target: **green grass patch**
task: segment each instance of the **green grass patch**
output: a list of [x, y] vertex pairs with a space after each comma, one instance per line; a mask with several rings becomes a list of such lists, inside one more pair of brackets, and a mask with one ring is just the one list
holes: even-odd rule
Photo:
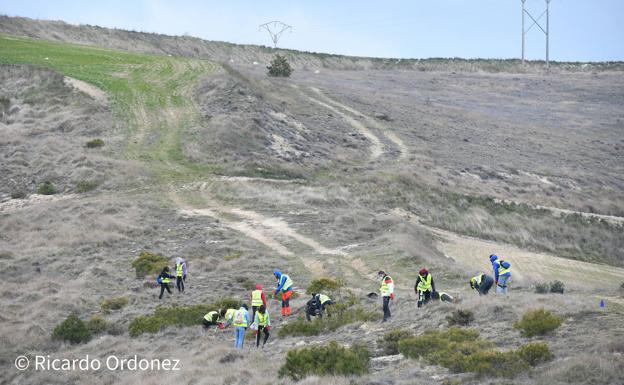
[[83, 180], [78, 182], [75, 189], [77, 193], [84, 193], [92, 191], [96, 189], [98, 185], [98, 182], [94, 181]]
[[158, 306], [152, 315], [135, 317], [129, 324], [128, 330], [131, 337], [137, 337], [144, 333], [156, 333], [169, 326], [186, 326], [201, 325], [204, 315], [210, 311], [226, 308], [239, 308], [241, 302], [235, 299], [227, 298], [215, 302], [211, 304], [202, 304], [164, 307]]
[[521, 320], [514, 322], [513, 327], [521, 330], [522, 335], [526, 337], [531, 337], [541, 335], [545, 335], [557, 329], [563, 322], [562, 318], [544, 309], [536, 309], [538, 310], [527, 311], [523, 316]]
[[323, 277], [318, 279], [311, 281], [306, 290], [307, 294], [317, 293], [330, 294], [338, 294], [341, 288], [345, 285], [344, 281], [339, 280], [335, 280], [325, 277]]
[[223, 257], [223, 259], [226, 261], [230, 261], [238, 259], [242, 256], [242, 252], [238, 251], [234, 252], [232, 252]]
[[164, 267], [168, 265], [168, 259], [161, 255], [146, 251], [142, 251], [136, 260], [132, 262], [132, 266], [135, 270], [136, 276], [139, 279], [145, 278], [148, 274], [154, 274], [158, 275]]
[[101, 302], [101, 308], [102, 312], [107, 313], [113, 310], [117, 310], [121, 309], [128, 304], [128, 298], [126, 297], [115, 297], [117, 298], [112, 298], [106, 299]]
[[55, 186], [50, 182], [49, 181], [45, 181], [38, 186], [36, 192], [41, 195], [52, 195], [57, 193], [57, 190]]
[[103, 333], [108, 330], [109, 326], [109, 324], [105, 319], [100, 316], [96, 315], [93, 315], [86, 324], [87, 329], [88, 328], [92, 335], [100, 334]]
[[87, 141], [85, 145], [86, 148], [91, 148], [89, 149], [95, 148], [99, 148], [104, 146], [104, 142], [103, 140], [98, 138], [99, 139], [95, 139]]
[[321, 376], [359, 376], [368, 373], [368, 365], [370, 360], [370, 356], [366, 347], [362, 345], [356, 345], [349, 348], [340, 346], [334, 340], [327, 345], [291, 350], [287, 353], [286, 360], [283, 365], [279, 370], [279, 377], [289, 377], [296, 381], [312, 375]]
[[398, 349], [404, 356], [416, 359], [424, 359], [427, 363], [442, 366], [456, 373], [474, 372], [481, 376], [486, 375], [501, 377], [513, 377], [535, 365], [552, 359], [552, 355], [549, 350], [547, 344], [541, 343], [525, 345], [516, 350], [504, 351], [493, 350], [493, 344], [479, 337], [478, 331], [471, 329], [453, 328], [445, 330], [428, 331], [419, 336], [399, 340]]
[[92, 333], [86, 323], [79, 318], [76, 314], [70, 314], [65, 320], [55, 327], [52, 334], [52, 338], [69, 342], [72, 344], [85, 343], [89, 341], [92, 337]]
[[309, 323], [302, 314], [295, 320], [281, 325], [278, 334], [280, 337], [293, 336], [308, 336], [319, 335], [334, 331], [343, 326], [357, 322], [371, 322], [379, 320], [382, 316], [377, 312], [372, 312], [360, 307], [352, 307], [345, 309], [341, 309], [336, 305], [332, 305], [332, 316], [320, 318], [316, 317]]
[[414, 336], [411, 331], [402, 329], [396, 329], [385, 333], [382, 338], [377, 341], [379, 347], [383, 350], [385, 355], [394, 355], [399, 354], [399, 350], [398, 345], [400, 340], [407, 339]]

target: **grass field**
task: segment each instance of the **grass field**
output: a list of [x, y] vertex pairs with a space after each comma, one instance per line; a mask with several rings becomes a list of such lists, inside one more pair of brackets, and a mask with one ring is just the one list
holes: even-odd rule
[[124, 155], [127, 159], [145, 160], [160, 175], [166, 174], [167, 178], [189, 174], [202, 168], [185, 161], [181, 151], [181, 141], [190, 126], [198, 122], [198, 114], [191, 96], [193, 86], [199, 78], [216, 70], [217, 65], [208, 61], [184, 58], [132, 53], [84, 46], [4, 36], [0, 36], [0, 64], [26, 64], [50, 68], [63, 74], [95, 85], [107, 93], [113, 112], [122, 126], [125, 138]]

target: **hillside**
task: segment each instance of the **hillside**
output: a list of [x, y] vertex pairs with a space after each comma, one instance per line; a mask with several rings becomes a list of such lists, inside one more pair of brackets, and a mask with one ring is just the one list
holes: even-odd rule
[[[216, 384], [297, 382], [277, 375], [289, 351], [306, 346], [365, 344], [371, 356], [366, 377], [309, 377], [296, 383], [431, 384], [616, 384], [621, 382], [624, 302], [621, 286], [624, 281], [624, 77], [618, 66], [596, 65], [604, 72], [559, 67], [549, 74], [536, 69], [489, 71], [474, 62], [426, 64], [428, 71], [398, 71], [377, 60], [288, 52], [297, 69], [289, 79], [272, 79], [250, 61], [266, 62], [274, 51], [262, 48], [16, 18], [0, 18], [0, 58], [0, 257], [11, 270], [3, 286], [0, 364], [3, 383], [154, 383], [171, 382]], [[446, 328], [448, 316], [458, 309], [472, 310], [476, 316], [470, 326], [499, 349], [515, 349], [530, 342], [546, 341], [555, 359], [517, 372], [513, 379], [472, 373], [388, 352], [380, 340], [386, 332], [402, 329], [415, 334]], [[296, 316], [281, 320], [278, 300], [268, 303], [274, 328], [266, 349], [233, 352], [232, 330], [202, 332], [197, 312], [226, 297], [246, 302], [250, 289], [260, 282], [268, 292], [275, 284], [272, 270], [279, 267], [293, 278], [299, 296], [292, 301]], [[19, 354], [104, 358], [109, 355], [180, 359], [182, 372], [137, 371], [83, 372], [17, 371], [12, 365]], [[345, 283], [335, 295], [345, 309], [322, 334], [295, 335], [281, 331], [296, 328], [312, 282], [325, 276]], [[189, 260], [188, 290], [159, 299], [154, 272], [138, 278], [132, 264], [144, 250], [164, 255], [171, 266], [179, 255]], [[490, 270], [488, 256], [497, 252], [512, 263], [513, 275], [509, 296], [478, 297], [467, 284], [472, 275]], [[88, 342], [73, 345], [50, 338], [55, 327], [72, 312], [85, 320], [101, 316], [109, 325]], [[512, 326], [526, 311], [542, 307], [562, 317], [563, 325], [553, 333], [529, 339]], [[417, 310], [413, 286], [418, 270], [426, 265], [439, 289], [455, 296], [459, 303], [431, 303]], [[391, 322], [380, 324], [381, 302], [366, 295], [379, 289], [378, 270], [390, 271], [397, 285]], [[566, 293], [536, 294], [536, 285], [561, 280]], [[121, 309], [108, 310], [101, 303], [120, 297], [128, 301]], [[171, 325], [150, 329], [148, 322], [161, 312]], [[57, 191], [43, 195], [45, 181]]]

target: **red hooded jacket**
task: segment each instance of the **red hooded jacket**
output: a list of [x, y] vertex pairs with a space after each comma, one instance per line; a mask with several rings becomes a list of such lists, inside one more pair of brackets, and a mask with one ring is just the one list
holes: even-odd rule
[[[265, 307], [267, 307], [266, 298], [264, 293], [263, 290], [262, 286], [260, 284], [256, 284], [255, 290], [260, 290], [262, 291], [261, 295], [262, 301]], [[251, 299], [251, 294], [250, 297]]]

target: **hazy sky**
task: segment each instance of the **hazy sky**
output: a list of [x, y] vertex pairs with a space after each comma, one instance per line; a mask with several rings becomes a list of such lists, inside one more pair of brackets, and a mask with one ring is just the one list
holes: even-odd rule
[[[120, 0], [102, 1], [66, 0], [47, 1], [41, 0], [0, 0], [0, 13], [23, 16], [178, 35], [187, 34], [207, 39], [243, 43], [271, 45], [268, 33], [258, 32], [258, 25], [268, 21], [280, 20], [293, 26], [292, 33], [284, 34], [278, 46], [302, 50], [364, 56], [425, 58], [429, 57], [502, 58], [519, 57], [521, 44], [521, 0], [410, 0], [400, 1], [386, 0], [330, 1], [318, 0], [302, 1], [252, 0], [242, 1], [230, 0], [210, 1]], [[551, 60], [585, 61], [624, 60], [624, 0], [552, 0], [550, 4]], [[527, 37], [527, 58], [544, 58], [544, 36], [535, 25]], [[527, 9], [537, 18], [545, 8], [545, 0], [526, 0]]]

